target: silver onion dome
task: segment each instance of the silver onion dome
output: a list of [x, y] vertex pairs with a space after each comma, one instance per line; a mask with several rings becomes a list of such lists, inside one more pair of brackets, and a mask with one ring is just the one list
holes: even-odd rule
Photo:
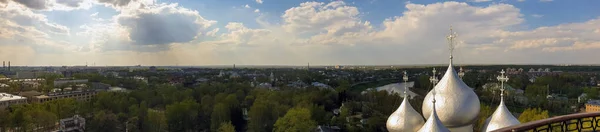
[[461, 128], [472, 125], [477, 119], [480, 109], [480, 101], [474, 91], [461, 80], [453, 67], [452, 59], [452, 52], [454, 48], [454, 38], [457, 36], [453, 33], [447, 37], [450, 44], [450, 62], [448, 68], [440, 81], [426, 96], [423, 101], [422, 110], [424, 117], [429, 117], [431, 113], [434, 104], [432, 102], [432, 91], [437, 91], [436, 99], [438, 102], [435, 107], [442, 110], [437, 112], [440, 120], [445, 126], [451, 129], [454, 128]]
[[413, 108], [407, 100], [408, 96], [405, 96], [401, 104], [396, 111], [391, 114], [388, 119], [386, 125], [388, 131], [393, 132], [412, 132], [416, 131], [423, 126], [424, 122], [424, 120], [422, 116]]
[[520, 124], [520, 123], [511, 113], [506, 107], [504, 104], [504, 101], [501, 101], [499, 106], [491, 116], [484, 124], [482, 128], [482, 132], [488, 132], [502, 128], [506, 127]]
[[[477, 96], [472, 89], [459, 79], [457, 74], [451, 64], [445, 74], [438, 84], [434, 88], [438, 93], [436, 100], [440, 101], [436, 104], [437, 109], [443, 109], [437, 113], [441, 122], [448, 127], [458, 127], [470, 125], [476, 120], [480, 110], [480, 102]], [[430, 92], [426, 96], [423, 103], [422, 107], [422, 111], [425, 117], [429, 117], [431, 113], [433, 104], [431, 101], [433, 97]]]
[[428, 120], [427, 121], [417, 132], [450, 132], [450, 130], [444, 126], [440, 120], [439, 120], [437, 115], [435, 111], [432, 111]]
[[500, 94], [501, 96], [501, 101], [498, 107], [492, 115], [487, 119], [482, 128], [482, 132], [487, 132], [506, 127], [516, 125], [521, 123], [511, 114], [511, 113], [507, 108], [505, 105], [503, 100], [504, 96], [504, 82], [508, 81], [509, 78], [504, 75], [505, 71], [503, 69], [500, 73], [502, 74], [496, 78], [501, 82]]
[[[391, 114], [388, 118], [386, 125], [388, 131], [393, 132], [412, 132], [416, 131], [423, 126], [424, 122], [424, 120], [422, 116], [412, 107], [408, 101], [408, 97], [407, 92], [408, 88], [405, 84], [404, 91], [404, 98], [401, 104], [396, 111]], [[408, 81], [408, 76], [405, 70], [404, 73], [403, 79], [405, 83]]]
[[[430, 103], [434, 104], [435, 105], [431, 108], [434, 110], [430, 111], [430, 112], [428, 120], [426, 122], [417, 132], [450, 132], [450, 130], [444, 126], [440, 120], [439, 119], [436, 111], [436, 107], [435, 104], [437, 99], [434, 98]], [[435, 77], [435, 69], [434, 71], [434, 75], [432, 78], [432, 83], [436, 84], [437, 80]], [[432, 97], [433, 95], [435, 98], [436, 94], [435, 90], [434, 88]]]

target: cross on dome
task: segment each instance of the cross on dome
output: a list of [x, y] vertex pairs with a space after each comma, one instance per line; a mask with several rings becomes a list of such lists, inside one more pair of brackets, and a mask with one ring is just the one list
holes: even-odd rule
[[505, 73], [504, 69], [503, 69], [500, 71], [501, 75], [497, 77], [497, 81], [498, 79], [501, 83], [501, 87], [500, 89], [501, 91], [500, 96], [501, 94], [501, 99], [503, 99], [505, 87], [504, 89], [504, 83], [508, 81], [509, 79], [508, 77], [504, 75]]

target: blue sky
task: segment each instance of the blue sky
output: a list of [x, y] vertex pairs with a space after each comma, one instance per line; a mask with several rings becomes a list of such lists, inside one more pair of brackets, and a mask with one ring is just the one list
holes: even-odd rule
[[63, 2], [54, 0], [38, 0], [25, 2], [12, 0], [0, 3], [0, 24], [0, 60], [11, 60], [18, 65], [78, 65], [84, 62], [96, 62], [101, 65], [174, 65], [218, 65], [227, 64], [270, 65], [303, 65], [308, 62], [318, 65], [351, 64], [370, 65], [399, 64], [443, 64], [448, 53], [445, 37], [451, 24], [458, 33], [456, 55], [459, 63], [468, 64], [600, 64], [591, 57], [600, 45], [600, 1], [594, 0], [478, 0], [456, 1], [422, 0], [371, 0], [343, 1], [323, 0], [313, 1], [291, 0], [194, 0], [76, 0]]

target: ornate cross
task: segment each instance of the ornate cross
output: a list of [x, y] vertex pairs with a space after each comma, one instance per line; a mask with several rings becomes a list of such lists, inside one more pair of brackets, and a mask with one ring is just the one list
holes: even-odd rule
[[509, 79], [508, 77], [504, 75], [505, 73], [504, 69], [503, 69], [500, 71], [501, 75], [496, 78], [501, 82], [501, 86], [500, 91], [501, 89], [501, 93], [500, 96], [501, 94], [501, 99], [503, 99], [504, 93], [504, 89], [505, 91], [504, 87], [504, 83], [508, 81]]
[[449, 46], [450, 55], [450, 59], [452, 59], [453, 49], [454, 51], [455, 45], [455, 38], [458, 36], [455, 31], [454, 33], [451, 25], [450, 29], [450, 33], [447, 37], [448, 42]]

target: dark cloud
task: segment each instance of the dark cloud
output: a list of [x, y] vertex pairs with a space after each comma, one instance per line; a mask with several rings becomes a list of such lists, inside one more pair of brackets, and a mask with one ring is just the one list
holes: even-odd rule
[[196, 36], [209, 26], [210, 26], [210, 22], [204, 19], [195, 12], [187, 11], [178, 11], [180, 10], [173, 7], [160, 8], [155, 12], [147, 12], [139, 13], [133, 16], [123, 16], [118, 19], [119, 24], [128, 28], [129, 30], [129, 37], [136, 45], [155, 45], [188, 42], [194, 40]]
[[136, 0], [98, 0], [98, 2], [103, 3], [109, 4], [117, 7], [129, 5], [128, 4], [131, 2]]
[[64, 5], [71, 7], [79, 7], [81, 4], [82, 2], [83, 4], [84, 0], [56, 0], [56, 3]]
[[39, 10], [47, 9], [50, 5], [50, 3], [46, 0], [12, 0], [23, 5], [29, 8]]

